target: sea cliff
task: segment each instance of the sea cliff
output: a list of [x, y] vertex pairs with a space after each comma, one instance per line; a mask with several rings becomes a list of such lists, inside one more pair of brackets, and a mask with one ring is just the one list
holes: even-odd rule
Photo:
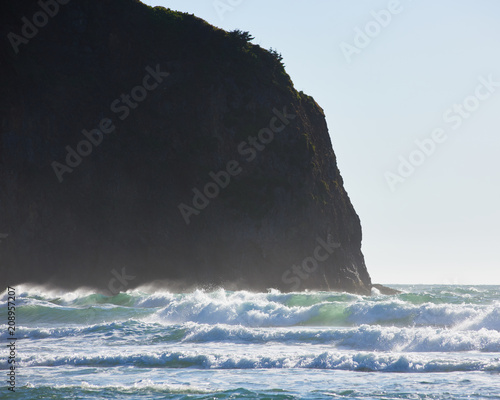
[[323, 110], [309, 95], [296, 91], [278, 53], [252, 44], [248, 32], [225, 32], [192, 15], [146, 5], [134, 0], [84, 0], [80, 1], [4, 2], [0, 7], [1, 34], [0, 233], [6, 235], [0, 244], [0, 274], [13, 284], [22, 282], [51, 283], [68, 287], [93, 286], [113, 293], [153, 281], [176, 286], [222, 285], [227, 288], [264, 290], [271, 287], [285, 291], [310, 289], [339, 290], [370, 294], [371, 282], [361, 250], [361, 226], [339, 173]]

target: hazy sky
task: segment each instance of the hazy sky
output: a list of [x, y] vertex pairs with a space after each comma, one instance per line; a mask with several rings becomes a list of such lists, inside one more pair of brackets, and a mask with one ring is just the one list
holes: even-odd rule
[[249, 31], [255, 38], [253, 43], [278, 50], [297, 89], [313, 96], [325, 112], [338, 164], [351, 200], [361, 219], [363, 231], [363, 249], [368, 269], [375, 283], [437, 283], [500, 284], [500, 263], [496, 249], [500, 248], [500, 162], [500, 2], [496, 0], [404, 0], [398, 1], [306, 0], [149, 0], [145, 3], [192, 13], [223, 29]]

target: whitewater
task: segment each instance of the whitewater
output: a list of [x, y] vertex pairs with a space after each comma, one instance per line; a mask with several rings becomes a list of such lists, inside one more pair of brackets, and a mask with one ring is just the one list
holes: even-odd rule
[[283, 293], [271, 289], [265, 293], [216, 289], [178, 293], [145, 287], [110, 296], [83, 289], [71, 292], [25, 285], [16, 288], [16, 335], [17, 369], [15, 394], [7, 390], [8, 353], [7, 290], [0, 295], [0, 337], [3, 343], [0, 362], [3, 376], [0, 399], [347, 399], [500, 399], [500, 286], [419, 285], [391, 285], [403, 293], [386, 297], [375, 290], [370, 296], [331, 292], [312, 292]]

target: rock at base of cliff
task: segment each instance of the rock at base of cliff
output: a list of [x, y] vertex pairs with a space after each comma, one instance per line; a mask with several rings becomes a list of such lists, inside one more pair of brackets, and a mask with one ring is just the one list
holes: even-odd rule
[[380, 284], [372, 284], [372, 289], [376, 289], [383, 295], [396, 295], [402, 293], [401, 291], [394, 289], [388, 287]]

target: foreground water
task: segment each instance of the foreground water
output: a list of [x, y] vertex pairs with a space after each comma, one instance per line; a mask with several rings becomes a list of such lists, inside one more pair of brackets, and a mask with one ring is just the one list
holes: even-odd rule
[[[163, 291], [134, 290], [111, 297], [84, 291], [66, 294], [19, 285], [16, 289], [17, 311], [16, 350], [18, 363], [15, 394], [7, 390], [7, 378], [0, 389], [0, 399], [369, 399], [500, 399], [500, 286], [396, 286], [404, 293], [394, 296], [375, 295], [370, 297], [328, 292], [308, 292], [285, 294], [275, 291], [264, 293], [217, 290], [176, 294]], [[6, 326], [7, 295], [4, 291], [0, 298], [3, 318], [0, 335], [4, 345], [10, 339]], [[0, 364], [4, 375], [8, 367], [7, 352], [2, 351]]]

